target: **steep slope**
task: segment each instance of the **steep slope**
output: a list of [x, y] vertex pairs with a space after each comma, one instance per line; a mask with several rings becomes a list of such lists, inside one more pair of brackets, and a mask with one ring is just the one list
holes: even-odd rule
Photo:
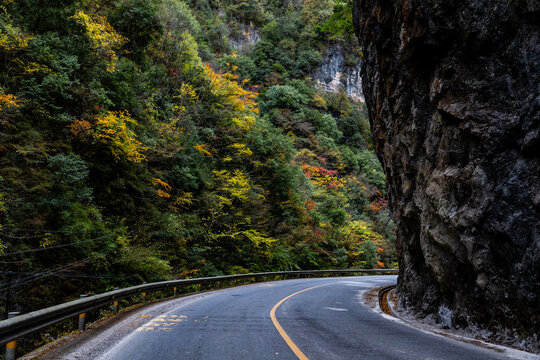
[[[358, 66], [361, 52], [352, 29], [352, 4], [346, 1], [320, 0], [283, 7], [281, 3], [264, 1], [152, 0], [87, 1], [71, 0], [57, 2], [0, 0], [0, 75], [0, 319], [10, 311], [26, 312], [75, 298], [82, 292], [90, 293], [140, 283], [175, 278], [277, 270], [396, 266], [394, 226], [386, 205], [384, 173], [373, 151], [365, 106], [346, 94], [359, 87]], [[333, 92], [322, 91], [313, 77], [333, 48], [339, 47], [340, 66], [333, 68], [332, 79], [352, 68], [357, 69]]]
[[373, 127], [375, 148], [387, 175], [389, 197], [398, 226], [398, 248], [400, 264], [399, 291], [401, 304], [424, 314], [438, 314], [440, 322], [449, 313], [447, 325], [483, 324], [502, 335], [504, 328], [514, 341], [528, 337], [532, 348], [540, 328], [539, 296], [540, 276], [540, 7], [539, 1], [471, 0], [458, 2], [443, 0], [356, 0], [354, 18], [356, 29], [365, 54], [362, 72], [364, 93]]

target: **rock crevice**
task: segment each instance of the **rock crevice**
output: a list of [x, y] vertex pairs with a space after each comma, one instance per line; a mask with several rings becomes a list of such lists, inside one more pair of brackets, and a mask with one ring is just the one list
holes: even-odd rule
[[363, 91], [371, 120], [375, 149], [387, 174], [388, 193], [398, 228], [398, 247], [400, 266], [398, 288], [402, 305], [425, 315], [451, 312], [451, 323], [455, 326], [479, 324], [512, 338], [528, 341], [532, 350], [540, 328], [540, 2], [536, 0], [467, 0], [458, 2], [445, 0], [356, 0], [353, 17], [364, 55], [362, 67]]

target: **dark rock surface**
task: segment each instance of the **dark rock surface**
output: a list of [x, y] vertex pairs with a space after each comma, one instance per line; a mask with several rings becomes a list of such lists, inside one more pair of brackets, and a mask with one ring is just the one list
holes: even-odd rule
[[355, 25], [364, 53], [362, 72], [363, 90], [372, 124], [375, 147], [386, 171], [390, 201], [398, 226], [398, 249], [400, 260], [400, 275], [398, 283], [401, 305], [424, 315], [432, 314], [448, 326], [481, 325], [491, 330], [507, 343], [523, 342], [525, 347], [537, 350], [540, 325], [540, 0], [355, 0]]

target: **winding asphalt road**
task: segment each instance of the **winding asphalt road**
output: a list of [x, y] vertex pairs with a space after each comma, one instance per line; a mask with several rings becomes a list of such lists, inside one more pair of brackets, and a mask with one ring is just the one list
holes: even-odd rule
[[364, 276], [362, 277], [305, 279], [269, 282], [215, 291], [173, 300], [145, 308], [115, 324], [107, 330], [92, 336], [91, 340], [79, 345], [74, 349], [64, 349], [61, 357], [56, 353], [55, 358], [73, 359], [128, 360], [148, 359], [263, 360], [270, 359], [301, 360], [404, 359], [475, 359], [508, 359], [504, 354], [433, 335], [387, 319], [360, 302], [361, 294], [366, 290], [396, 281], [396, 276]]

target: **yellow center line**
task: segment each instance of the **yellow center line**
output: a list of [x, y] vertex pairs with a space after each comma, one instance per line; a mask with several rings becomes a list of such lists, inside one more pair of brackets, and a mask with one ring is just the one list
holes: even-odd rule
[[285, 341], [290, 348], [294, 353], [300, 360], [309, 360], [305, 355], [296, 345], [291, 339], [280, 324], [277, 319], [275, 314], [278, 307], [287, 300], [294, 296], [306, 291], [325, 286], [331, 285], [337, 283], [335, 282], [332, 283], [324, 284], [311, 287], [301, 290], [290, 295], [284, 298], [274, 305], [270, 312], [270, 316], [273, 323], [275, 327], [281, 336]]

